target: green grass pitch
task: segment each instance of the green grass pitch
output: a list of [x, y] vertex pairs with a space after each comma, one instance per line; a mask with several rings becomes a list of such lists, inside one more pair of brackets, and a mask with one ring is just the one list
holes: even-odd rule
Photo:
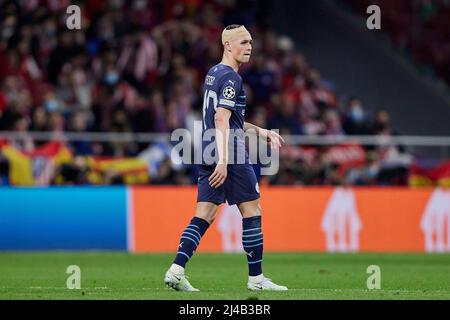
[[[286, 292], [251, 292], [246, 289], [247, 267], [245, 254], [216, 254], [198, 253], [191, 260], [186, 271], [192, 284], [202, 291], [193, 293], [177, 292], [164, 286], [163, 279], [164, 273], [173, 260], [173, 254], [132, 254], [117, 252], [65, 252], [15, 253], [2, 252], [0, 256], [0, 299], [187, 299], [321, 299], [450, 299], [450, 254], [343, 254], [287, 253], [265, 253], [263, 269], [264, 274], [278, 283], [288, 286], [290, 290]], [[68, 290], [65, 284], [70, 275], [65, 272], [69, 265], [78, 265], [81, 269], [81, 290]], [[378, 265], [381, 269], [381, 289], [368, 290], [366, 284], [368, 278], [367, 269], [368, 265]]]

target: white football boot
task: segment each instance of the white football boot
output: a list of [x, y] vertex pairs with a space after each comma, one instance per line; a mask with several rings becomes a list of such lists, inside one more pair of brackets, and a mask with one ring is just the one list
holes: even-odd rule
[[172, 271], [170, 269], [166, 272], [165, 276], [164, 281], [167, 286], [172, 288], [178, 291], [194, 292], [199, 291], [199, 290], [193, 287], [189, 282], [184, 274], [177, 274]]
[[[271, 279], [265, 277], [265, 276], [261, 275], [260, 279], [255, 280], [251, 280], [249, 279], [247, 286], [248, 289], [254, 291], [264, 291], [262, 290], [269, 291], [286, 291], [289, 289], [285, 286], [278, 285], [274, 283], [273, 283]], [[258, 277], [254, 277], [254, 278], [258, 278], [259, 276]]]

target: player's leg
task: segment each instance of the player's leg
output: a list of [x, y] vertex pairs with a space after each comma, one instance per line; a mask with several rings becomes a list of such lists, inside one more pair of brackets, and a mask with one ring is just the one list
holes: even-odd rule
[[196, 250], [199, 244], [201, 239], [207, 230], [210, 224], [212, 224], [216, 216], [218, 205], [224, 202], [224, 191], [222, 187], [216, 189], [210, 186], [208, 179], [214, 170], [214, 166], [199, 166], [198, 192], [197, 199], [197, 205], [195, 214], [188, 225], [183, 232], [180, 239], [176, 256], [171, 267], [167, 272], [165, 278], [165, 283], [173, 288], [177, 290], [190, 291], [198, 291], [191, 286], [184, 275], [185, 266]]
[[198, 192], [197, 197], [197, 207], [194, 216], [188, 225], [182, 233], [178, 247], [177, 253], [173, 262], [164, 279], [165, 283], [176, 290], [191, 291], [199, 291], [191, 286], [184, 275], [184, 269], [187, 263], [197, 249], [201, 239], [216, 217], [218, 205], [226, 200], [223, 188], [214, 188], [209, 185], [208, 177], [214, 172], [214, 166], [199, 166]]
[[255, 277], [262, 274], [263, 246], [263, 237], [261, 225], [261, 209], [259, 203], [259, 199], [245, 202], [237, 204], [242, 216], [242, 242], [245, 253], [246, 251], [249, 270], [249, 277]]
[[287, 290], [287, 287], [278, 285], [272, 282], [271, 279], [265, 277], [262, 272], [263, 252], [263, 233], [261, 223], [261, 207], [258, 199], [250, 201], [244, 202], [237, 205], [243, 217], [243, 228], [242, 241], [247, 257], [249, 272], [249, 278], [247, 286], [249, 290], [264, 290], [283, 291]]
[[185, 229], [181, 236], [178, 247], [178, 250], [173, 263], [165, 275], [165, 283], [176, 290], [185, 291], [199, 291], [190, 284], [185, 275], [185, 267], [190, 258], [193, 256], [203, 236], [216, 217], [218, 205], [210, 202], [198, 202], [195, 215]]
[[216, 204], [207, 202], [198, 202], [195, 215], [185, 229], [181, 236], [178, 248], [178, 251], [173, 263], [184, 269], [185, 266], [196, 250], [203, 236], [209, 227], [213, 222], [216, 216], [218, 206]]
[[263, 252], [263, 231], [261, 225], [261, 212], [259, 188], [256, 176], [251, 165], [248, 164], [244, 165], [239, 165], [229, 166], [228, 175], [225, 187], [226, 197], [230, 205], [237, 204], [243, 218], [243, 230], [242, 239], [243, 247], [247, 255], [249, 274], [248, 288], [252, 290], [288, 290], [283, 286], [279, 286], [275, 284], [269, 279], [264, 277], [262, 272]]
[[166, 273], [164, 281], [169, 286], [176, 290], [185, 291], [199, 291], [190, 284], [185, 275], [185, 267], [190, 258], [193, 256], [203, 236], [216, 217], [218, 204], [207, 202], [198, 202], [195, 215], [182, 233], [178, 246], [178, 250], [172, 265]]

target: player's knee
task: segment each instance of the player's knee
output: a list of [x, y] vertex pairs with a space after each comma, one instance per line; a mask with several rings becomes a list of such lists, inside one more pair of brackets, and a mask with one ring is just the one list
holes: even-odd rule
[[208, 222], [209, 222], [210, 225], [212, 225], [215, 220], [215, 217], [211, 217]]
[[216, 205], [209, 203], [198, 203], [196, 212], [195, 216], [202, 219], [207, 221], [210, 225], [214, 222], [217, 212], [217, 205]]
[[259, 204], [259, 202], [256, 207], [251, 208], [247, 207], [241, 211], [243, 217], [246, 218], [257, 216], [261, 216], [261, 208]]
[[210, 225], [214, 222], [216, 215], [216, 213], [214, 212], [208, 212], [208, 213], [204, 215], [204, 220], [206, 220]]
[[259, 204], [258, 205], [256, 209], [253, 214], [249, 215], [252, 216], [261, 216], [261, 208]]
[[208, 211], [206, 212], [198, 212], [196, 215], [197, 217], [207, 221], [210, 225], [213, 223], [216, 217], [216, 211]]
[[211, 214], [209, 218], [210, 218], [210, 224], [212, 224], [216, 218], [217, 214], [217, 210], [215, 211]]

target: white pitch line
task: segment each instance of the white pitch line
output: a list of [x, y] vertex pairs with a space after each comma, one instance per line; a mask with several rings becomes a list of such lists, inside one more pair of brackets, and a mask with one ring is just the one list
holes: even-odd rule
[[65, 287], [50, 287], [44, 286], [22, 287], [14, 287], [0, 286], [0, 289], [20, 289], [27, 290], [31, 289], [38, 290], [46, 289], [57, 290], [68, 290], [72, 291], [83, 290], [117, 290], [115, 291], [122, 290], [164, 290], [167, 288], [160, 288], [162, 287], [154, 288], [121, 288], [99, 287], [82, 287], [79, 289], [69, 289]]
[[[377, 293], [419, 293], [423, 294], [436, 293], [446, 293], [450, 294], [450, 290], [440, 290], [442, 289], [434, 290], [427, 289], [425, 290], [416, 290], [394, 289], [378, 289], [374, 290], [364, 289], [350, 289], [310, 288], [290, 288], [288, 292], [296, 291], [299, 292], [309, 292], [313, 291], [320, 292], [344, 292]], [[169, 289], [164, 287], [160, 287], [152, 288], [154, 287], [140, 288], [122, 288], [100, 287], [83, 287], [77, 290], [110, 290], [114, 291], [129, 290], [138, 290], [145, 291], [149, 290], [156, 291], [165, 291]], [[21, 287], [16, 287], [0, 286], [0, 289], [7, 289], [40, 290], [46, 289], [59, 290], [65, 290], [76, 291], [75, 289], [69, 289], [65, 287], [51, 287], [43, 286]], [[237, 290], [236, 289], [224, 288], [216, 288], [212, 289], [201, 290], [203, 292], [215, 292], [220, 291], [224, 292]], [[257, 293], [266, 293], [264, 292], [254, 292]]]

